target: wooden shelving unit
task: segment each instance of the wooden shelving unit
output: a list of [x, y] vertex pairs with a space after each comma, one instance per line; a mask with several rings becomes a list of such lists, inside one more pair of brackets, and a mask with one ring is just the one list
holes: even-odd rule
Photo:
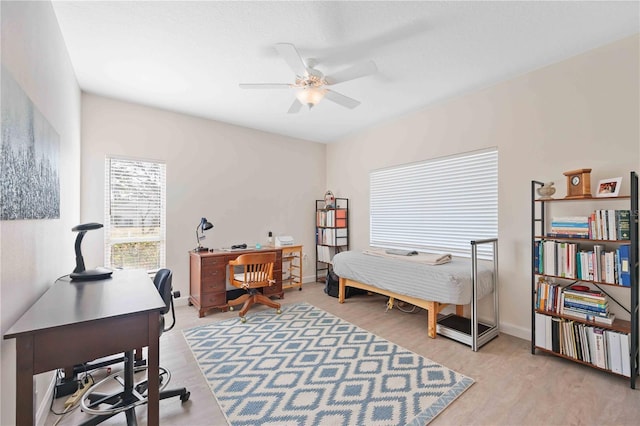
[[302, 290], [303, 267], [302, 269], [303, 261], [303, 247], [301, 244], [296, 246], [288, 246], [282, 247], [282, 269], [283, 273], [282, 284], [283, 289], [295, 288], [296, 287], [300, 290]]

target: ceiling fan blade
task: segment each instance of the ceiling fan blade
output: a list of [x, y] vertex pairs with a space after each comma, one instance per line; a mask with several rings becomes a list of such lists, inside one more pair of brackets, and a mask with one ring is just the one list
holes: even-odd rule
[[376, 73], [378, 69], [374, 61], [369, 61], [358, 64], [346, 69], [325, 77], [326, 82], [331, 85], [338, 84], [344, 82]]
[[332, 90], [326, 89], [325, 98], [326, 98], [338, 104], [350, 109], [353, 109], [360, 105], [360, 102], [356, 100], [341, 94]]
[[280, 55], [287, 63], [295, 73], [298, 77], [304, 77], [307, 72], [307, 66], [294, 45], [289, 43], [279, 43], [274, 46]]
[[248, 83], [250, 84], [239, 84], [239, 87], [243, 89], [287, 89], [292, 87], [292, 85], [291, 84], [283, 83], [258, 83], [254, 84]]
[[303, 105], [296, 97], [293, 102], [288, 111], [289, 114], [298, 113], [301, 109], [303, 106]]

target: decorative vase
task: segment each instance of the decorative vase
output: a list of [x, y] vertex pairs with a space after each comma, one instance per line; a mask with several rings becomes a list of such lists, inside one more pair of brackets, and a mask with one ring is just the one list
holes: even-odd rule
[[331, 190], [327, 190], [324, 196], [325, 206], [325, 208], [331, 208], [335, 207], [335, 197], [332, 192]]
[[546, 183], [541, 187], [537, 189], [537, 191], [540, 196], [540, 200], [545, 200], [552, 199], [552, 195], [556, 192], [556, 190], [554, 186], [553, 188], [554, 182], [549, 182], [547, 183]]

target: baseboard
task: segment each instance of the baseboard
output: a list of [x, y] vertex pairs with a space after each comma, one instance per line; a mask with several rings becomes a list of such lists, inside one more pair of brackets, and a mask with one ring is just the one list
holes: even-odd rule
[[531, 334], [530, 329], [503, 322], [500, 322], [500, 332], [519, 338], [529, 341], [531, 338]]

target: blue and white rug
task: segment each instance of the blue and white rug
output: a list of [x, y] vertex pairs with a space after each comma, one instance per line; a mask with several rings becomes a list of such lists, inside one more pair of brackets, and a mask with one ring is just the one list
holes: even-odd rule
[[282, 306], [282, 314], [278, 315], [272, 309], [248, 314], [246, 324], [236, 318], [187, 330], [183, 333], [213, 393], [231, 425], [405, 425], [426, 425], [473, 383], [471, 379], [364, 330], [309, 304], [302, 303]]

